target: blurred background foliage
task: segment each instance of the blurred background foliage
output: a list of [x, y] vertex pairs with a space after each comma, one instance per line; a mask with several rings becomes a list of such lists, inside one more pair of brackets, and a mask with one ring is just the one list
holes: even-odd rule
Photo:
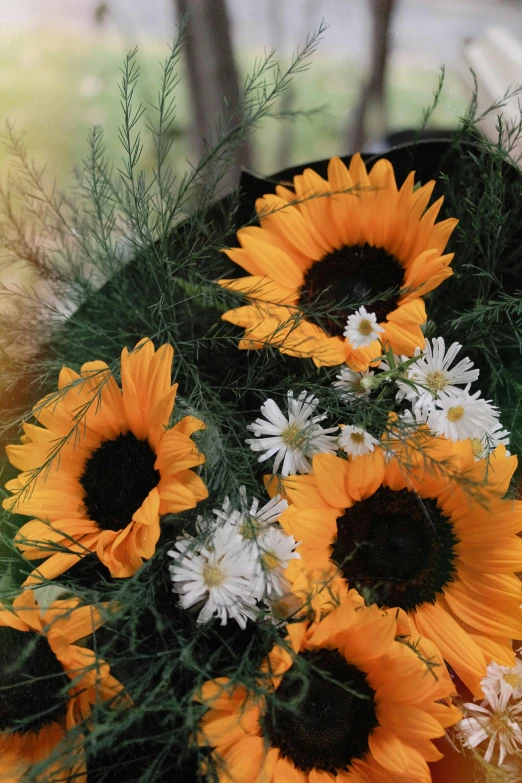
[[[135, 98], [146, 107], [155, 103], [160, 76], [160, 64], [184, 14], [189, 13], [189, 34], [176, 90], [176, 117], [171, 131], [174, 136], [170, 162], [178, 175], [199, 158], [212, 137], [221, 112], [232, 113], [237, 95], [257, 60], [274, 47], [284, 68], [305, 38], [323, 22], [328, 26], [309, 70], [295, 78], [279, 101], [272, 117], [239, 151], [226, 184], [233, 187], [242, 165], [261, 176], [298, 164], [364, 149], [379, 152], [388, 148], [391, 134], [422, 125], [424, 109], [432, 103], [443, 64], [445, 68], [444, 89], [427, 125], [436, 128], [455, 129], [470, 99], [472, 81], [464, 47], [494, 23], [522, 38], [521, 0], [264, 0], [256, 3], [246, 0], [2, 0], [0, 60], [0, 125], [7, 120], [24, 132], [28, 153], [45, 171], [43, 178], [48, 187], [74, 188], [74, 171], [87, 153], [86, 137], [93, 125], [102, 125], [108, 160], [121, 168], [122, 149], [117, 135], [122, 116], [118, 86], [124, 55], [138, 44], [141, 70]], [[29, 273], [10, 258], [0, 268], [0, 285], [20, 289], [31, 282]], [[156, 156], [152, 134], [142, 133], [141, 167], [150, 173]], [[9, 154], [0, 140], [0, 175], [5, 191], [9, 191]], [[52, 238], [40, 227], [39, 245], [52, 247]], [[9, 306], [9, 297], [3, 297], [1, 307]], [[140, 125], [145, 130], [146, 115]]]
[[[73, 0], [3, 0], [0, 57], [0, 124], [7, 119], [25, 131], [28, 153], [46, 168], [48, 180], [66, 188], [74, 183], [74, 168], [85, 156], [88, 130], [97, 123], [104, 127], [108, 158], [118, 167], [122, 155], [117, 130], [122, 117], [117, 86], [124, 54], [138, 44], [141, 73], [138, 98], [146, 105], [155, 101], [160, 63], [184, 13], [191, 12], [191, 31], [178, 86], [172, 165], [177, 174], [199, 158], [224, 106], [233, 109], [235, 96], [256, 59], [273, 47], [284, 64], [323, 19], [328, 28], [309, 71], [292, 82], [275, 112], [296, 117], [290, 121], [274, 118], [241, 149], [228, 184], [234, 184], [242, 165], [263, 176], [288, 166], [361, 149], [382, 150], [388, 133], [418, 126], [436, 88], [442, 64], [446, 67], [444, 93], [428, 123], [433, 127], [453, 128], [464, 111], [470, 95], [470, 74], [463, 50], [466, 41], [480, 35], [491, 23], [499, 24], [522, 37], [522, 16], [519, 0], [265, 0], [255, 3], [248, 0]], [[149, 171], [155, 155], [151, 134], [143, 134], [142, 166]], [[11, 264], [0, 271], [0, 281], [9, 284], [25, 280]], [[0, 143], [0, 173], [6, 182], [9, 155]]]
[[[234, 70], [240, 83], [262, 51], [275, 47], [284, 62], [322, 18], [329, 27], [309, 73], [294, 82], [280, 108], [284, 112], [322, 108], [307, 119], [287, 124], [275, 119], [251, 140], [244, 162], [258, 173], [266, 174], [289, 165], [351, 151], [347, 148], [358, 120], [361, 93], [380, 58], [386, 55], [386, 112], [374, 108], [365, 138], [356, 139], [356, 146], [380, 139], [383, 132], [417, 126], [437, 84], [440, 65], [447, 65], [444, 97], [430, 122], [435, 126], [454, 127], [466, 104], [469, 91], [462, 77], [466, 67], [460, 53], [460, 44], [500, 11], [515, 15], [516, 9], [505, 3], [457, 0], [451, 2], [414, 0], [269, 0], [259, 3], [232, 0], [78, 0], [2, 0], [2, 46], [0, 52], [0, 112], [26, 131], [29, 149], [64, 186], [72, 181], [72, 169], [85, 153], [85, 139], [90, 125], [104, 124], [109, 156], [117, 161], [120, 153], [116, 131], [121, 116], [117, 85], [121, 63], [127, 50], [139, 44], [142, 69], [139, 98], [145, 103], [154, 100], [159, 69], [166, 42], [173, 39], [180, 13], [190, 8], [193, 15], [192, 35], [178, 91], [175, 155], [175, 167], [181, 170], [200, 153], [199, 136], [214, 122], [222, 97], [234, 100]], [[145, 167], [153, 158], [152, 141], [142, 152]], [[0, 164], [5, 171], [5, 153], [1, 151]], [[198, 63], [204, 70], [198, 81]], [[382, 44], [375, 49], [375, 34]]]

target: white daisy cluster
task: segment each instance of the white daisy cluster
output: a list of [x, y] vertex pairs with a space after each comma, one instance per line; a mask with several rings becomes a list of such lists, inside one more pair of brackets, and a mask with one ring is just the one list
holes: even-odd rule
[[[482, 459], [500, 444], [509, 445], [509, 434], [499, 422], [499, 411], [490, 401], [482, 399], [480, 390], [470, 394], [471, 383], [478, 379], [479, 371], [467, 357], [453, 364], [462, 346], [455, 342], [446, 350], [444, 339], [438, 336], [431, 341], [426, 340], [423, 351], [418, 347], [414, 354], [419, 358], [408, 366], [405, 376], [409, 383], [398, 381], [397, 399], [408, 399], [412, 404], [413, 415], [416, 420], [427, 424], [436, 435], [455, 441], [470, 439], [475, 459]], [[390, 370], [386, 363], [381, 363], [381, 369]], [[398, 357], [398, 361], [407, 361], [406, 357]]]
[[168, 554], [174, 561], [169, 567], [174, 592], [179, 595], [179, 603], [184, 609], [199, 608], [198, 623], [207, 623], [215, 616], [224, 626], [229, 619], [235, 619], [243, 630], [248, 619], [255, 620], [260, 616], [259, 602], [264, 601], [274, 618], [283, 610], [279, 605], [287, 599], [289, 585], [284, 575], [290, 560], [301, 557], [296, 551], [297, 544], [293, 537], [286, 535], [276, 521], [287, 506], [287, 502], [277, 496], [260, 508], [257, 498], [248, 506], [245, 488], [240, 489], [242, 510], [235, 509], [227, 496], [221, 508], [214, 510], [214, 518], [207, 520], [198, 517], [198, 537], [187, 536], [178, 540]]
[[468, 716], [461, 720], [457, 726], [463, 746], [476, 747], [486, 742], [484, 758], [487, 763], [492, 761], [501, 767], [506, 757], [518, 753], [522, 750], [522, 662], [518, 657], [515, 666], [511, 668], [493, 662], [487, 668], [487, 676], [480, 681], [485, 699], [480, 704], [468, 703], [463, 705]]
[[326, 418], [326, 414], [314, 414], [319, 401], [315, 396], [304, 391], [295, 399], [291, 390], [287, 394], [288, 415], [284, 414], [274, 400], [268, 399], [261, 407], [261, 412], [265, 419], [259, 418], [247, 427], [256, 437], [245, 441], [254, 452], [262, 452], [258, 462], [262, 462], [274, 456], [273, 472], [286, 476], [296, 473], [311, 473], [311, 458], [318, 453], [336, 453], [336, 436], [331, 433], [338, 433], [338, 427], [324, 428], [318, 424]]

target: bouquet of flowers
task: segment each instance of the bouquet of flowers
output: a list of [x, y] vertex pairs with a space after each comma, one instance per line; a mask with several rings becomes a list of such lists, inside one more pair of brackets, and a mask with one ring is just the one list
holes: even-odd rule
[[[508, 154], [521, 129], [500, 127], [497, 144], [478, 133], [473, 102], [457, 133], [443, 142], [420, 138], [383, 156], [351, 155], [287, 170], [265, 181], [245, 172], [236, 192], [221, 197], [220, 186], [234, 150], [267, 114], [292, 75], [302, 69], [316, 42], [312, 37], [286, 72], [276, 68], [271, 55], [257, 65], [240, 98], [240, 113], [220, 126], [205, 158], [177, 183], [168, 166], [179, 41], [165, 61], [158, 101], [148, 121], [158, 155], [151, 179], [140, 173], [135, 51], [126, 59], [121, 86], [123, 167], [114, 173], [105, 159], [101, 128], [93, 129], [74, 198], [48, 191], [12, 128], [6, 134], [19, 163], [8, 194], [2, 195], [4, 249], [38, 273], [38, 293], [23, 292], [23, 309], [3, 317], [2, 338], [10, 349], [3, 377], [7, 422], [0, 617], [0, 782], [215, 781], [222, 783], [413, 783], [475, 780], [516, 781], [522, 774], [522, 663], [515, 643], [522, 638], [522, 504], [518, 497], [517, 455], [522, 445], [522, 249], [519, 217], [522, 177]], [[20, 218], [21, 199], [34, 230], [27, 234]]]

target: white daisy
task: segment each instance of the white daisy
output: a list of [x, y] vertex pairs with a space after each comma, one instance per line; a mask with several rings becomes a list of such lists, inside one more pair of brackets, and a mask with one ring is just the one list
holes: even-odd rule
[[198, 515], [196, 519], [196, 528], [197, 534], [201, 537], [209, 537], [213, 535], [216, 527], [216, 519], [213, 517], [205, 517]]
[[300, 554], [295, 551], [298, 545], [292, 536], [286, 534], [281, 530], [275, 527], [270, 527], [257, 541], [253, 548], [257, 545], [264, 596], [269, 597], [273, 595], [281, 596], [288, 592], [290, 586], [288, 581], [285, 577], [284, 573], [291, 559], [300, 559]]
[[480, 390], [471, 395], [469, 395], [469, 384], [466, 389], [449, 392], [442, 392], [439, 399], [435, 400], [428, 416], [428, 425], [437, 435], [445, 437], [453, 441], [458, 441], [470, 438], [482, 438], [485, 434], [494, 431], [498, 424], [499, 411], [486, 400], [480, 399]]
[[244, 540], [255, 538], [263, 533], [267, 528], [276, 523], [282, 513], [288, 506], [288, 502], [277, 495], [260, 508], [258, 499], [254, 497], [249, 507], [245, 486], [241, 486], [239, 490], [242, 511], [233, 508], [230, 499], [226, 497], [221, 509], [213, 509], [218, 523], [229, 522], [236, 526], [238, 531]]
[[288, 391], [288, 416], [284, 415], [279, 407], [272, 399], [268, 399], [260, 408], [266, 420], [260, 418], [246, 427], [255, 434], [255, 439], [247, 439], [246, 442], [254, 452], [264, 452], [259, 458], [260, 463], [275, 455], [273, 472], [277, 474], [282, 462], [281, 473], [284, 477], [294, 473], [311, 473], [310, 459], [317, 453], [336, 453], [335, 437], [329, 433], [337, 433], [338, 427], [324, 429], [318, 423], [326, 418], [326, 414], [313, 415], [318, 403], [318, 399], [304, 390], [295, 400], [292, 391]]
[[338, 388], [341, 392], [341, 398], [348, 401], [355, 398], [360, 398], [369, 395], [371, 390], [371, 382], [366, 380], [374, 376], [374, 371], [366, 370], [362, 372], [356, 372], [347, 367], [342, 367], [340, 374], [336, 376], [338, 380], [333, 383], [334, 388]]
[[265, 599], [264, 603], [267, 609], [263, 616], [265, 620], [269, 620], [274, 625], [282, 625], [288, 622], [289, 619], [295, 617], [301, 610], [303, 606], [303, 601], [297, 596], [290, 592], [288, 592], [283, 595]]
[[497, 764], [501, 765], [507, 755], [511, 755], [522, 749], [522, 730], [519, 716], [522, 709], [522, 704], [508, 707], [508, 698], [506, 694], [499, 696], [493, 691], [486, 691], [484, 700], [480, 705], [469, 703], [463, 704], [467, 713], [476, 713], [475, 717], [466, 717], [458, 723], [456, 728], [460, 733], [463, 745], [467, 747], [476, 747], [483, 742], [488, 741], [484, 758], [486, 762], [490, 762], [495, 751], [495, 746], [498, 742], [498, 755]]
[[374, 341], [379, 339], [379, 333], [384, 333], [384, 328], [379, 326], [375, 313], [367, 312], [364, 306], [361, 306], [356, 312], [348, 317], [344, 335], [351, 344], [354, 349], [356, 349], [369, 346]]
[[[508, 447], [510, 434], [507, 430], [503, 429], [499, 422], [492, 431], [483, 435], [481, 438], [476, 437], [470, 439], [473, 453], [475, 461], [483, 459], [489, 455], [497, 446], [501, 444]], [[510, 452], [508, 450], [505, 455], [510, 456]]]
[[426, 410], [413, 406], [411, 410], [407, 409], [400, 413], [398, 416], [399, 421], [402, 422], [403, 429], [408, 432], [408, 437], [420, 426], [426, 424], [428, 416]]
[[379, 444], [379, 440], [363, 429], [354, 425], [343, 426], [341, 434], [338, 439], [339, 446], [350, 456], [355, 457], [366, 455], [374, 451], [374, 447]]
[[[259, 508], [259, 499], [253, 498], [252, 503], [248, 512], [249, 516], [255, 518], [256, 520], [265, 524], [265, 526], [271, 525], [277, 523], [281, 514], [288, 508], [288, 502], [279, 495], [275, 495], [274, 498], [270, 499], [265, 505]], [[245, 490], [244, 495], [245, 507], [248, 506]]]
[[509, 699], [522, 699], [522, 661], [517, 659], [514, 667], [510, 668], [499, 664], [493, 661], [487, 668], [487, 675], [481, 681], [481, 686], [484, 692], [488, 691], [492, 691], [498, 696], [506, 697]]
[[197, 622], [202, 623], [208, 622], [214, 617], [219, 619], [224, 626], [229, 618], [235, 619], [243, 630], [246, 626], [247, 619], [255, 620], [259, 585], [259, 565], [251, 546], [246, 546], [233, 525], [223, 525], [214, 530], [211, 542], [203, 542], [189, 536], [177, 541], [174, 550], [170, 550], [167, 554], [175, 560], [169, 567], [174, 592], [180, 594], [179, 603], [185, 609], [201, 606]]
[[408, 369], [407, 378], [419, 386], [415, 389], [403, 385], [404, 395], [408, 400], [417, 401], [419, 408], [430, 404], [433, 398], [437, 398], [444, 392], [458, 391], [461, 385], [465, 385], [477, 380], [479, 376], [479, 369], [473, 369], [473, 363], [467, 358], [461, 359], [453, 368], [451, 366], [462, 346], [458, 342], [453, 343], [446, 352], [444, 339], [441, 337], [433, 338], [432, 343], [427, 339], [423, 350], [416, 348], [414, 355], [422, 354]]

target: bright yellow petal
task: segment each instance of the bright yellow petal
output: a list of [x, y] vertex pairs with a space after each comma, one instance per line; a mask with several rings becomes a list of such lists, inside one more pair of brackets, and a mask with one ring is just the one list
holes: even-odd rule
[[325, 500], [318, 487], [316, 477], [313, 475], [304, 474], [306, 475], [293, 475], [286, 478], [281, 482], [281, 486], [275, 486], [274, 478], [271, 479], [274, 484], [274, 493], [283, 495], [287, 499], [300, 510], [304, 510], [310, 508], [331, 508], [330, 504]]
[[390, 703], [377, 704], [377, 717], [381, 726], [388, 729], [411, 744], [418, 738], [432, 739], [444, 735], [445, 730], [435, 718], [427, 712], [413, 705]]
[[313, 470], [318, 489], [323, 498], [330, 506], [338, 508], [346, 508], [352, 506], [352, 500], [346, 489], [350, 468], [348, 461], [329, 454], [316, 454], [313, 459]]
[[[23, 584], [25, 586], [32, 586], [55, 579], [81, 560], [83, 555], [67, 554], [61, 552], [52, 555], [35, 569], [27, 578]], [[85, 548], [85, 543], [82, 542]]]
[[133, 520], [135, 524], [131, 533], [135, 549], [140, 558], [147, 559], [151, 558], [155, 553], [160, 534], [160, 516], [159, 512], [160, 504], [160, 496], [157, 488], [153, 488], [148, 495], [141, 506], [133, 515]]
[[290, 515], [285, 512], [281, 519], [282, 521], [284, 517], [284, 524], [285, 530], [290, 530], [295, 539], [302, 542], [307, 547], [311, 549], [322, 549], [327, 547], [332, 543], [337, 532], [337, 525], [336, 521], [338, 514], [336, 509], [329, 509], [321, 508], [319, 509], [309, 509], [302, 511], [295, 511]]
[[471, 546], [467, 543], [458, 543], [455, 548], [464, 563], [480, 571], [495, 573], [516, 572], [522, 570], [522, 539], [516, 536], [502, 538], [498, 543], [490, 542], [486, 545], [480, 546]]
[[398, 738], [395, 733], [378, 725], [370, 734], [369, 739], [369, 746], [371, 753], [374, 758], [380, 765], [394, 774], [405, 775], [408, 770], [408, 757], [403, 744]]
[[236, 781], [244, 781], [244, 783], [252, 783], [257, 779], [259, 772], [262, 767], [265, 754], [265, 748], [261, 737], [247, 737], [240, 740], [227, 751], [224, 758], [226, 764], [225, 773], [226, 777], [225, 780], [231, 783], [236, 783]]
[[175, 384], [167, 389], [161, 397], [159, 397], [151, 407], [149, 414], [148, 429], [148, 440], [153, 449], [157, 452], [160, 441], [164, 435], [173, 411], [178, 385], [179, 384]]
[[296, 768], [292, 761], [288, 758], [284, 758], [280, 757], [275, 765], [272, 779], [273, 783], [307, 783], [308, 774]]
[[161, 480], [158, 488], [160, 495], [160, 514], [176, 513], [195, 507], [198, 502], [208, 497], [208, 491], [202, 479], [189, 469], [176, 475], [176, 478], [166, 478]]
[[383, 454], [381, 448], [375, 448], [372, 453], [358, 457], [350, 459], [349, 466], [349, 471], [347, 475], [347, 489], [349, 494], [355, 501], [359, 502], [374, 494], [383, 481], [385, 467]]
[[508, 612], [502, 601], [501, 595], [495, 604], [488, 604], [477, 597], [460, 582], [449, 583], [444, 592], [446, 601], [454, 616], [486, 635], [500, 637], [522, 638], [522, 610], [519, 605], [515, 605], [514, 611]]
[[465, 632], [451, 615], [441, 605], [442, 601], [440, 597], [435, 604], [424, 604], [417, 609], [414, 616], [416, 626], [421, 633], [436, 644], [445, 660], [452, 666], [459, 676], [472, 690], [476, 695], [480, 695], [480, 680], [485, 674], [486, 665], [483, 654], [469, 635]]

